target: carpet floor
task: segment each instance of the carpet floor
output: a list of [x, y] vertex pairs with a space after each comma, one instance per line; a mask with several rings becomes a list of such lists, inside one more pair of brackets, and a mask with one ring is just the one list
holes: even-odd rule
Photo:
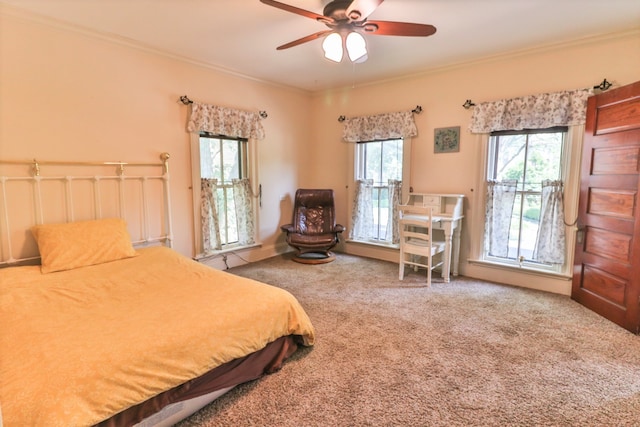
[[178, 425], [182, 427], [208, 426], [640, 426], [640, 339], [564, 296], [458, 277], [445, 284], [436, 273], [431, 288], [424, 287], [424, 272], [409, 272], [404, 281], [398, 281], [398, 264], [341, 254], [332, 264], [305, 265], [292, 262], [289, 254], [230, 269], [230, 273], [248, 277], [286, 289], [298, 298], [313, 322], [317, 333], [317, 345], [296, 351], [279, 372], [237, 387]]

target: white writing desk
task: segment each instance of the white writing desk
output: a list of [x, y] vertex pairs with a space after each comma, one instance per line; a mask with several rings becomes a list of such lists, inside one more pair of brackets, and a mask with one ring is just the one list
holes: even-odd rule
[[404, 205], [399, 205], [400, 215], [404, 218], [414, 216], [420, 216], [416, 207], [432, 207], [432, 220], [434, 229], [443, 230], [445, 241], [444, 263], [442, 269], [442, 276], [445, 282], [449, 282], [451, 273], [456, 277], [458, 274], [459, 254], [460, 246], [460, 236], [463, 214], [462, 216], [463, 209], [464, 195], [456, 194], [437, 194], [411, 193], [407, 201]]

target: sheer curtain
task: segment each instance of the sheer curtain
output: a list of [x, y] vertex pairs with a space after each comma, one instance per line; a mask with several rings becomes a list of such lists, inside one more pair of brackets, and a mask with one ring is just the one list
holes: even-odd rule
[[253, 219], [254, 218], [252, 198], [253, 194], [251, 188], [249, 179], [233, 179], [232, 183], [236, 217], [238, 225], [238, 236], [239, 244], [244, 245], [250, 245], [255, 243], [255, 227]]
[[402, 181], [398, 180], [388, 180], [389, 194], [389, 204], [387, 225], [386, 234], [387, 238], [394, 244], [398, 244], [400, 240], [398, 223], [399, 219], [399, 212], [398, 205], [402, 203]]
[[[191, 104], [189, 117], [187, 123], [187, 130], [192, 133], [208, 132], [215, 135], [221, 135], [233, 138], [245, 138], [251, 143], [264, 138], [265, 134], [259, 113], [195, 102]], [[202, 178], [201, 183], [200, 210], [201, 214], [201, 231], [204, 255], [221, 249], [220, 224], [219, 226], [218, 212], [220, 208], [217, 204], [217, 196], [218, 184], [216, 180]], [[238, 223], [238, 236], [240, 245], [249, 245], [255, 243], [255, 225], [254, 204], [252, 200], [253, 194], [251, 183], [248, 178], [232, 180], [233, 196], [236, 209], [235, 213]]]
[[515, 199], [517, 184], [517, 180], [509, 180], [505, 181], [487, 181], [485, 225], [485, 236], [484, 241], [486, 253], [493, 256], [507, 257], [509, 249], [509, 235], [512, 213]]
[[349, 239], [356, 240], [368, 240], [372, 238], [374, 228], [373, 205], [373, 180], [357, 180], [356, 183], [351, 221], [351, 227], [349, 233]]
[[221, 249], [220, 229], [216, 198], [217, 200], [217, 179], [201, 178], [201, 192], [200, 190], [201, 200], [200, 204], [201, 210], [201, 232], [203, 243], [203, 253], [208, 254]]
[[542, 201], [540, 219], [536, 243], [533, 258], [540, 262], [556, 264], [563, 264], [565, 261], [566, 243], [564, 214], [563, 197], [563, 185], [562, 181], [556, 180], [544, 180], [542, 183]]
[[[344, 120], [343, 139], [348, 142], [357, 143], [361, 142], [378, 141], [401, 138], [406, 140], [418, 134], [413, 111], [404, 111], [349, 118]], [[357, 180], [355, 188], [349, 239], [368, 241], [375, 237], [374, 232], [373, 201], [373, 180]], [[399, 239], [397, 223], [398, 217], [398, 211], [397, 206], [401, 201], [402, 181], [394, 180], [389, 180], [389, 209], [386, 233], [387, 239], [393, 243], [398, 243]]]
[[[472, 133], [485, 134], [502, 130], [543, 129], [557, 126], [579, 126], [584, 124], [586, 120], [587, 98], [593, 94], [593, 88], [540, 94], [481, 103], [474, 107], [469, 128]], [[540, 261], [562, 264], [565, 258], [566, 246], [566, 233], [564, 221], [558, 221], [558, 208], [562, 209], [562, 203], [556, 203], [563, 198], [562, 181], [560, 185], [550, 186], [553, 190], [547, 189], [549, 200], [545, 203], [544, 194], [537, 245], [535, 251]], [[498, 186], [494, 183], [488, 183], [487, 190], [484, 249], [489, 255], [505, 256], [508, 251], [508, 228], [501, 228], [500, 223], [506, 220], [506, 214], [496, 202], [508, 204], [511, 190], [502, 183]], [[492, 219], [492, 215], [500, 215], [501, 218]], [[505, 194], [505, 188], [509, 189]], [[561, 250], [562, 256], [558, 255]], [[552, 217], [553, 221], [547, 219]]]

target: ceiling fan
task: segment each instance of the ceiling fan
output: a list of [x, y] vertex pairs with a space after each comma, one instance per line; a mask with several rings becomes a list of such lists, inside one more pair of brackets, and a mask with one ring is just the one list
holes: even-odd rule
[[341, 62], [345, 45], [350, 58], [354, 62], [364, 62], [367, 58], [366, 43], [362, 34], [423, 37], [433, 35], [437, 29], [432, 25], [403, 22], [367, 20], [367, 17], [385, 0], [333, 0], [325, 6], [322, 15], [273, 0], [260, 0], [262, 3], [315, 20], [326, 25], [330, 29], [317, 32], [277, 47], [277, 50], [287, 49], [325, 36], [323, 47], [325, 51], [325, 57], [336, 62]]

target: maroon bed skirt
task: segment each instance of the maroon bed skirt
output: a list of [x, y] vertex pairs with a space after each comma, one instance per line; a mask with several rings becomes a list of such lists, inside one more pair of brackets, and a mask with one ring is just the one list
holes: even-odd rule
[[197, 397], [259, 378], [265, 374], [273, 373], [280, 369], [284, 361], [298, 349], [297, 341], [299, 337], [291, 335], [280, 338], [258, 351], [241, 358], [230, 361], [198, 377], [172, 389], [166, 391], [144, 402], [129, 408], [98, 424], [101, 427], [114, 427], [131, 426], [160, 411], [167, 405]]

